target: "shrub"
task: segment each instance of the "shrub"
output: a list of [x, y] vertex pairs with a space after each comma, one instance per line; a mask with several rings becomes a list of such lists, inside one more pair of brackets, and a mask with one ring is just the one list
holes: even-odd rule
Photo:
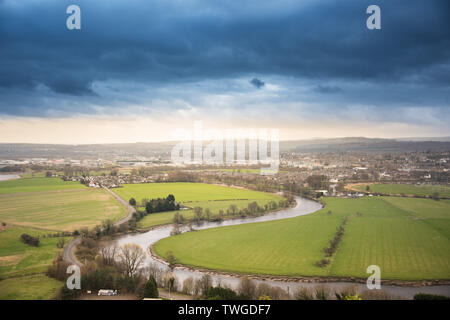
[[346, 295], [344, 300], [362, 300], [361, 296], [359, 295], [348, 295], [347, 297]]
[[335, 297], [336, 295], [337, 300], [345, 300], [347, 296], [353, 296], [357, 295], [357, 287], [355, 286], [347, 286], [347, 287], [343, 289], [339, 292], [335, 292]]
[[209, 288], [206, 295], [206, 299], [211, 300], [238, 300], [238, 295], [232, 290], [227, 288], [219, 287], [213, 287]]
[[57, 256], [52, 263], [53, 264], [48, 267], [46, 274], [49, 277], [56, 279], [60, 281], [64, 281], [68, 278], [67, 269], [69, 267], [69, 263], [65, 262], [62, 256], [59, 252]]
[[413, 299], [416, 300], [450, 300], [450, 297], [449, 297], [442, 295], [431, 294], [421, 293], [417, 293], [419, 294], [415, 294]]
[[57, 248], [61, 249], [64, 248], [65, 242], [64, 238], [62, 238], [58, 240], [57, 245], [56, 243]]
[[330, 260], [328, 259], [322, 259], [316, 262], [316, 266], [320, 267], [324, 267], [328, 265], [330, 262]]
[[177, 261], [176, 257], [175, 257], [171, 251], [167, 251], [166, 255], [166, 259], [169, 264], [169, 267], [172, 268], [174, 267]]
[[67, 287], [65, 283], [64, 285], [60, 290], [58, 296], [59, 299], [64, 300], [73, 300], [78, 295], [79, 291], [80, 290], [72, 290], [68, 288]]
[[364, 290], [360, 295], [363, 300], [391, 300], [395, 299], [392, 295], [387, 292], [383, 290]]

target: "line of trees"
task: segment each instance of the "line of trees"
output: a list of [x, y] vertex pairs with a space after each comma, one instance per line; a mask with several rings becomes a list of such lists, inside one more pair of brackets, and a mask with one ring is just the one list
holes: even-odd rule
[[329, 246], [325, 247], [323, 250], [325, 258], [322, 259], [316, 262], [316, 265], [320, 267], [324, 267], [330, 263], [329, 257], [330, 258], [335, 253], [342, 239], [348, 219], [348, 217], [345, 217], [337, 229], [336, 233], [333, 239], [329, 241]]
[[194, 212], [194, 217], [190, 220], [186, 219], [182, 214], [178, 212], [174, 214], [173, 220], [174, 226], [171, 235], [176, 235], [181, 233], [180, 225], [187, 223], [190, 225], [192, 232], [192, 221], [196, 224], [200, 224], [204, 221], [222, 221], [226, 217], [239, 217], [243, 218], [249, 216], [260, 216], [266, 212], [289, 206], [296, 201], [293, 196], [287, 196], [285, 200], [280, 200], [279, 202], [271, 201], [263, 206], [261, 206], [255, 201], [248, 203], [247, 208], [239, 209], [236, 204], [231, 204], [227, 210], [220, 209], [217, 214], [213, 215], [209, 208], [204, 208], [197, 206], [193, 208]]

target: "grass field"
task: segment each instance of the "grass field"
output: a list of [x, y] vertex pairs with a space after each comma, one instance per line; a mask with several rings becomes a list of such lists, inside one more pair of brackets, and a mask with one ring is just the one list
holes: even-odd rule
[[70, 182], [65, 182], [55, 178], [35, 178], [0, 182], [0, 221], [19, 226], [62, 231], [71, 231], [84, 227], [92, 227], [107, 219], [118, 220], [126, 215], [125, 210], [109, 193], [102, 189], [90, 189], [78, 183]]
[[38, 274], [17, 278], [13, 278], [0, 281], [0, 300], [48, 300], [54, 298], [58, 290], [62, 287], [63, 283], [54, 279], [48, 277], [43, 274]]
[[[14, 299], [49, 299], [53, 298], [58, 288], [62, 287], [62, 283], [54, 279], [47, 277], [44, 273], [55, 258], [59, 249], [55, 246], [60, 238], [40, 238], [40, 247], [31, 247], [20, 240], [20, 235], [24, 233], [34, 236], [42, 236], [48, 232], [34, 229], [18, 227], [8, 227], [6, 230], [0, 231], [0, 280], [0, 300], [5, 299], [9, 300]], [[72, 239], [69, 237], [65, 237], [65, 242], [67, 243]]]
[[27, 178], [25, 179], [21, 179], [4, 181], [0, 181], [0, 195], [4, 195], [22, 193], [37, 192], [56, 191], [60, 191], [78, 189], [86, 189], [86, 187], [78, 182], [65, 182], [58, 178]]
[[[402, 195], [400, 194], [409, 195], [426, 196], [430, 196], [437, 192], [442, 197], [450, 197], [450, 187], [441, 185], [423, 185], [401, 184], [370, 184], [369, 186], [371, 192], [376, 192], [386, 194]], [[354, 185], [354, 189], [361, 191], [366, 191], [366, 186], [368, 186], [364, 184]]]
[[[235, 204], [240, 208], [247, 207], [248, 203], [255, 201], [262, 205], [272, 201], [278, 202], [282, 197], [272, 194], [261, 192], [227, 187], [200, 183], [150, 183], [148, 184], [133, 184], [125, 185], [121, 188], [114, 189], [114, 192], [127, 201], [133, 196], [139, 203], [144, 198], [150, 198], [167, 197], [168, 194], [173, 194], [177, 201], [188, 207], [192, 208], [199, 206], [205, 209], [209, 208], [212, 214], [217, 214], [220, 209], [227, 210], [231, 204]], [[172, 223], [174, 212], [167, 212], [151, 214], [143, 218], [139, 223], [139, 228], [147, 228], [153, 226]], [[189, 219], [193, 217], [193, 210], [180, 210], [184, 217]]]
[[[56, 178], [30, 178], [0, 182], [0, 221], [7, 223], [7, 228], [0, 228], [0, 279], [0, 299], [48, 299], [53, 297], [57, 288], [63, 284], [47, 277], [44, 273], [55, 258], [59, 249], [55, 246], [60, 238], [43, 238], [42, 235], [59, 231], [71, 231], [84, 227], [92, 227], [99, 224], [106, 219], [118, 220], [126, 215], [125, 210], [109, 193], [102, 189], [92, 189], [75, 182], [64, 182]], [[19, 238], [24, 232], [33, 236], [40, 236], [40, 247], [34, 247], [24, 244]], [[65, 238], [67, 244], [71, 238]]]
[[[40, 246], [36, 247], [30, 246], [22, 242], [20, 239], [21, 234], [26, 233], [33, 236], [42, 236], [49, 232], [29, 228], [15, 227], [8, 227], [7, 229], [0, 232], [0, 278], [14, 277], [44, 272], [56, 256], [58, 251], [56, 244], [60, 238], [40, 238]], [[65, 238], [66, 243], [70, 242], [70, 237]]]
[[[366, 268], [373, 264], [380, 266], [383, 279], [415, 280], [426, 279], [450, 279], [450, 241], [449, 236], [450, 202], [421, 199], [378, 197], [365, 197], [358, 199], [325, 198], [326, 208], [310, 215], [283, 220], [212, 229], [186, 233], [161, 240], [153, 247], [158, 255], [165, 256], [170, 249], [181, 264], [234, 272], [268, 274], [294, 276], [347, 276], [367, 278]], [[337, 227], [345, 216], [350, 216], [345, 233], [336, 255], [328, 267], [322, 268], [315, 266], [315, 262], [323, 257], [322, 250], [334, 236]], [[362, 213], [358, 218], [356, 212]]]

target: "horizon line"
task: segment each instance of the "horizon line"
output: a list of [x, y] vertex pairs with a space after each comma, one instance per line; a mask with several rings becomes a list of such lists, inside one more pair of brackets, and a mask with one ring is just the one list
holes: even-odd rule
[[[375, 137], [355, 136], [343, 136], [339, 137], [317, 137], [301, 139], [280, 139], [279, 142], [287, 142], [306, 141], [323, 140], [352, 139], [358, 138], [358, 139], [381, 140], [399, 140], [415, 142], [442, 142], [444, 141], [422, 140], [425, 139], [450, 139], [450, 136], [446, 136], [410, 137], [403, 137], [387, 138]], [[146, 141], [124, 142], [115, 142], [93, 143], [62, 143], [40, 142], [39, 143], [33, 142], [1, 142], [0, 140], [0, 145], [9, 144], [46, 145], [65, 145], [69, 146], [92, 145], [108, 145], [131, 144], [149, 144], [174, 143], [184, 141], [182, 140], [162, 140], [160, 141]], [[211, 141], [213, 140], [198, 140], [192, 139], [192, 141], [200, 141], [204, 142]], [[421, 139], [421, 141], [413, 141], [418, 139]], [[223, 139], [224, 141], [227, 139]]]

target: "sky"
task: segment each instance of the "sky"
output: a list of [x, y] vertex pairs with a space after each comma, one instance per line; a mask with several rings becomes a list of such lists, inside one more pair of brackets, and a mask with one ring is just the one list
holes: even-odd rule
[[[274, 1], [252, 0], [227, 1], [221, 0], [98, 0], [94, 1], [60, 0], [0, 0], [0, 142], [47, 143], [99, 143], [161, 141], [173, 140], [177, 128], [193, 129], [194, 121], [201, 121], [204, 128], [220, 129], [249, 128], [279, 129], [281, 140], [359, 136], [388, 138], [450, 136], [450, 1], [446, 0], [280, 0]], [[381, 7], [381, 30], [370, 30], [366, 27], [367, 7], [373, 3]], [[67, 6], [77, 4], [81, 10], [81, 30], [67, 30]]]

